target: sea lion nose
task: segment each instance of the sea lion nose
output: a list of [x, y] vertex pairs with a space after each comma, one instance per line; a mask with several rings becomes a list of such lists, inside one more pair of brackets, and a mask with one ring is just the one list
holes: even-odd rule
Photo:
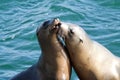
[[54, 18], [53, 21], [55, 25], [60, 23], [60, 22], [59, 18]]
[[54, 25], [60, 27], [61, 23], [62, 22], [58, 19], [60, 18], [54, 18], [53, 23], [54, 21]]

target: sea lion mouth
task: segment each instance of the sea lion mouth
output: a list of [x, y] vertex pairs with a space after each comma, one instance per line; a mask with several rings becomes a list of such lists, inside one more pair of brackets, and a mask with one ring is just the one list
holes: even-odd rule
[[65, 35], [64, 37], [63, 32], [61, 28], [62, 22], [59, 26], [58, 32], [57, 35], [58, 40], [64, 47], [65, 45]]
[[63, 43], [65, 41], [65, 37], [64, 32], [61, 27], [62, 23], [61, 24], [59, 27], [58, 34], [57, 32], [58, 37], [62, 43], [64, 44], [66, 43]]
[[58, 41], [65, 51], [67, 56], [70, 58], [69, 52], [66, 46], [65, 41], [65, 37], [63, 36], [63, 32], [60, 27], [62, 26], [60, 24], [59, 29], [57, 35], [57, 37]]
[[51, 28], [48, 30], [53, 31], [57, 31], [55, 30], [59, 31], [61, 24], [60, 20], [58, 18], [54, 18], [52, 22]]
[[53, 18], [55, 19], [47, 20], [44, 22], [42, 24], [41, 28], [44, 29], [51, 28], [51, 30], [54, 29], [58, 28], [61, 24], [59, 19], [57, 18]]
[[41, 26], [38, 27], [36, 31], [36, 32], [38, 35], [40, 30], [48, 31], [49, 29], [49, 33], [50, 32], [54, 33], [52, 32], [57, 33], [60, 27], [61, 23], [59, 19], [58, 18], [54, 18], [54, 19], [44, 21]]

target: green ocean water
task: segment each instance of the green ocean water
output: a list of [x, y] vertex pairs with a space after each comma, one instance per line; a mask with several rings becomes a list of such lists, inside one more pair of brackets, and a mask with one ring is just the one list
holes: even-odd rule
[[[22, 71], [26, 69], [35, 63], [36, 63], [41, 53], [41, 52], [36, 36], [36, 31], [37, 27], [39, 27], [42, 22], [49, 19], [57, 17], [61, 19], [61, 20], [65, 22], [69, 22], [80, 25], [80, 26], [84, 28], [89, 35], [91, 39], [98, 41], [100, 43], [106, 47], [113, 53], [117, 56], [120, 56], [120, 0], [0, 0], [0, 80], [8, 80], [13, 76]], [[78, 80], [78, 79], [74, 72], [72, 74], [71, 80]]]

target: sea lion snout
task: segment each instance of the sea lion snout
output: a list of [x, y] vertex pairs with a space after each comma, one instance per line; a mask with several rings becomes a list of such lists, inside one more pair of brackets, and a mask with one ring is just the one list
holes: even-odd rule
[[56, 29], [60, 28], [61, 24], [61, 20], [60, 22], [59, 18], [54, 18], [52, 22], [53, 26], [52, 25], [52, 29]]
[[52, 28], [58, 28], [61, 24], [59, 19], [57, 18], [53, 18], [55, 19], [48, 20], [44, 22], [42, 26], [45, 26], [43, 28], [45, 29], [49, 27], [47, 26], [52, 26]]
[[62, 22], [58, 19], [60, 18], [54, 18], [53, 21], [55, 25], [60, 25], [61, 23]]
[[37, 34], [37, 36], [42, 29], [44, 31], [57, 32], [60, 27], [61, 23], [59, 19], [58, 18], [54, 18], [54, 19], [44, 21], [40, 27], [38, 27], [36, 32]]
[[64, 39], [68, 34], [70, 32], [69, 27], [66, 23], [63, 22], [62, 21], [60, 26], [58, 35], [62, 38]]

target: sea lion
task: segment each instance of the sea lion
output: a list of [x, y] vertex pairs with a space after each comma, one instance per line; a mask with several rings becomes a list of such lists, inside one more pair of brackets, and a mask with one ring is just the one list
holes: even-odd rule
[[79, 26], [74, 24], [70, 23], [61, 22], [61, 24], [59, 34], [62, 37], [70, 55], [71, 63], [77, 74], [80, 79], [81, 80], [120, 80], [120, 58], [114, 55], [107, 49], [103, 46], [97, 42], [90, 39], [86, 32]]
[[37, 63], [25, 71], [19, 74], [10, 80], [70, 80], [71, 72], [71, 65], [69, 61], [69, 59], [67, 55], [67, 52], [64, 47], [60, 42], [57, 37], [58, 29], [59, 31], [59, 26], [61, 25], [59, 21], [59, 19], [52, 19], [54, 20], [49, 20], [44, 22], [41, 26], [42, 27], [38, 28], [36, 34], [37, 32], [37, 36], [41, 49], [42, 53]]

